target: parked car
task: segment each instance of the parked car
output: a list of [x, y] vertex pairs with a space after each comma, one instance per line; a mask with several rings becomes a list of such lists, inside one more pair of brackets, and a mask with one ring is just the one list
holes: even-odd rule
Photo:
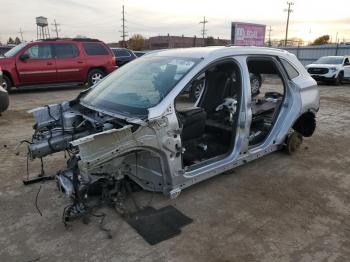
[[138, 57], [130, 50], [125, 48], [111, 48], [111, 49], [113, 53], [116, 58], [116, 62], [118, 67], [119, 67], [133, 60]]
[[[316, 83], [293, 54], [278, 49], [248, 47], [206, 47], [202, 48], [173, 49], [149, 54], [122, 67], [92, 88], [83, 92], [74, 100], [31, 110], [35, 120], [33, 141], [28, 145], [28, 154], [31, 159], [44, 157], [60, 151], [69, 150], [71, 153], [67, 168], [56, 175], [59, 186], [73, 201], [65, 215], [87, 214], [91, 204], [90, 190], [108, 196], [114, 207], [123, 207], [124, 192], [131, 192], [130, 187], [123, 188], [124, 184], [131, 181], [146, 190], [154, 192], [161, 192], [172, 198], [177, 197], [185, 188], [278, 150], [285, 149], [290, 153], [295, 152], [302, 142], [302, 137], [311, 137], [316, 127], [316, 114], [319, 108], [319, 91]], [[204, 73], [206, 78], [204, 89], [199, 101], [181, 106], [178, 102], [184, 89], [201, 78]], [[257, 98], [252, 99], [250, 79], [250, 73], [268, 75], [272, 79]]]
[[[0, 87], [0, 116], [2, 112], [6, 111], [9, 105], [9, 99], [7, 91], [1, 86]], [[0, 83], [2, 83], [3, 75], [1, 68], [0, 69]]]
[[14, 87], [46, 85], [66, 85], [88, 83], [90, 86], [95, 84], [105, 76], [116, 69], [115, 59], [110, 49], [103, 42], [93, 39], [57, 39], [53, 40], [43, 40], [20, 44], [10, 50], [4, 54], [5, 58], [0, 58], [0, 66], [2, 67], [4, 76], [3, 86], [8, 92]]
[[2, 56], [7, 52], [13, 48], [13, 46], [0, 46], [0, 58]]
[[314, 79], [318, 81], [331, 82], [337, 85], [341, 84], [344, 81], [350, 81], [350, 56], [323, 56], [313, 63], [306, 66], [307, 70]]
[[140, 57], [146, 54], [146, 52], [144, 51], [133, 51], [134, 54], [138, 57]]

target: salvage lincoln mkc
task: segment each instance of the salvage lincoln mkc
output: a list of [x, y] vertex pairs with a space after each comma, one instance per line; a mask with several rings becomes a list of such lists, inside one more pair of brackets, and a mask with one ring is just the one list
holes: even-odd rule
[[[88, 206], [90, 195], [104, 190], [90, 190], [99, 186], [107, 190], [109, 195], [119, 195], [122, 181], [128, 180], [146, 190], [161, 192], [173, 198], [178, 196], [182, 190], [192, 185], [275, 151], [285, 148], [290, 153], [295, 151], [302, 142], [303, 137], [310, 137], [316, 128], [316, 114], [319, 108], [319, 91], [315, 82], [294, 55], [282, 50], [250, 47], [208, 47], [201, 48], [176, 49], [149, 53], [127, 64], [72, 100], [57, 104], [45, 106], [31, 110], [35, 118], [34, 133], [28, 147], [30, 159], [41, 158], [60, 151], [68, 151], [70, 156], [66, 170], [58, 172], [56, 176], [60, 189], [74, 200], [69, 213], [82, 212]], [[193, 103], [183, 91], [196, 84], [204, 78], [204, 83], [197, 101]], [[260, 75], [262, 83], [258, 90], [251, 91], [251, 75]]]

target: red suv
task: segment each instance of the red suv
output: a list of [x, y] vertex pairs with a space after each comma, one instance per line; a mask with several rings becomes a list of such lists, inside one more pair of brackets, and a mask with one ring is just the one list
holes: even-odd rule
[[20, 44], [5, 53], [3, 58], [0, 58], [0, 66], [3, 71], [3, 78], [2, 85], [8, 92], [13, 87], [29, 86], [34, 85], [66, 85], [88, 83], [90, 86], [96, 83], [102, 78], [116, 69], [116, 61], [109, 47], [101, 41], [93, 39], [59, 39], [55, 40], [43, 40]]

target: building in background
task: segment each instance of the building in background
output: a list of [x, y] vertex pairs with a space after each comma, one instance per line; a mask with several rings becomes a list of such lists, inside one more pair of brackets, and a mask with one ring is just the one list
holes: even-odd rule
[[[180, 48], [198, 47], [207, 46], [224, 46], [230, 44], [230, 40], [210, 37], [205, 38], [205, 39], [194, 36], [194, 37], [177, 36], [173, 36], [169, 35], [163, 36], [155, 36], [144, 40], [144, 46], [143, 50], [155, 50], [159, 49]], [[113, 43], [107, 44], [111, 47], [121, 47], [121, 41], [117, 43]]]
[[198, 47], [211, 45], [216, 46], [224, 46], [229, 44], [230, 40], [209, 37], [204, 39], [194, 36], [195, 37], [175, 36], [168, 35], [166, 36], [160, 36], [150, 37], [147, 42], [148, 46], [148, 49], [152, 50], [159, 49], [175, 48], [179, 48]]

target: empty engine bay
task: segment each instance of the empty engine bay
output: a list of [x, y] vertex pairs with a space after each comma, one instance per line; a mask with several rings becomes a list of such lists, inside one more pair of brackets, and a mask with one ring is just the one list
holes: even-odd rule
[[[67, 169], [58, 171], [54, 178], [57, 182], [58, 188], [68, 197], [72, 199], [72, 203], [64, 212], [64, 223], [68, 222], [70, 218], [83, 216], [88, 213], [91, 206], [90, 202], [95, 196], [99, 199], [108, 197], [106, 201], [118, 207], [120, 212], [125, 212], [122, 206], [127, 194], [131, 193], [135, 188], [143, 188], [150, 191], [159, 192], [164, 191], [162, 172], [163, 167], [158, 154], [154, 152], [142, 150], [142, 145], [138, 149], [137, 144], [148, 145], [142, 141], [152, 139], [156, 135], [153, 128], [143, 127], [137, 124], [87, 108], [79, 103], [79, 97], [75, 100], [38, 108], [30, 111], [35, 118], [34, 133], [30, 142], [28, 140], [28, 156], [31, 160], [42, 159], [46, 156], [54, 153], [64, 151], [68, 154]], [[158, 122], [153, 124], [159, 128]], [[149, 146], [155, 146], [152, 141]]]

